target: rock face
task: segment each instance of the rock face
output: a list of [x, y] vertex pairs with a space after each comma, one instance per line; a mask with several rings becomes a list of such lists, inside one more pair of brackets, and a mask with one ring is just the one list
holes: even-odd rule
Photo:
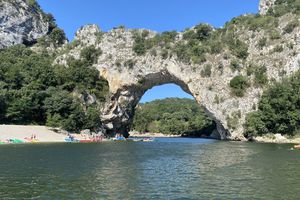
[[30, 0], [1, 0], [0, 3], [0, 49], [14, 45], [19, 44], [26, 43], [24, 44], [29, 44], [33, 43], [37, 39], [47, 34], [48, 33], [49, 25], [47, 21], [43, 17], [42, 11], [36, 7], [36, 4], [32, 4]]
[[[134, 35], [138, 32], [142, 33], [144, 30], [126, 30], [123, 28], [115, 29], [106, 33], [100, 32], [99, 28], [95, 25], [87, 25], [76, 33], [79, 44], [67, 53], [60, 56], [56, 59], [56, 63], [66, 64], [66, 59], [71, 56], [80, 60], [80, 52], [83, 48], [94, 45], [96, 49], [103, 52], [94, 66], [99, 70], [101, 75], [106, 78], [109, 84], [110, 93], [103, 108], [102, 116], [102, 120], [108, 132], [127, 132], [133, 117], [135, 108], [142, 96], [146, 91], [154, 86], [170, 83], [174, 83], [178, 85], [185, 91], [193, 96], [200, 105], [204, 107], [208, 115], [216, 121], [218, 134], [220, 139], [241, 140], [245, 140], [243, 134], [246, 115], [256, 109], [264, 88], [254, 84], [255, 75], [248, 75], [248, 66], [254, 65], [266, 66], [266, 74], [270, 82], [279, 81], [285, 76], [289, 76], [299, 70], [300, 66], [300, 46], [299, 27], [295, 28], [293, 32], [282, 34], [280, 38], [271, 41], [263, 47], [258, 47], [258, 43], [262, 38], [266, 36], [269, 30], [252, 31], [248, 30], [241, 32], [237, 37], [249, 46], [248, 51], [249, 55], [246, 60], [241, 61], [239, 70], [232, 70], [230, 66], [232, 61], [236, 58], [228, 48], [218, 54], [208, 55], [205, 63], [201, 64], [187, 64], [182, 62], [174, 55], [166, 58], [160, 55], [162, 50], [158, 47], [156, 48], [157, 54], [150, 51], [140, 57], [133, 51], [134, 39]], [[229, 84], [232, 79], [239, 74], [247, 77], [252, 84], [243, 97], [237, 97], [232, 94]], [[279, 19], [279, 25], [276, 30], [281, 31], [289, 22], [290, 19], [285, 16]], [[207, 77], [201, 75], [202, 71], [208, 65], [212, 66], [211, 75]], [[183, 33], [178, 33], [175, 42], [181, 41]], [[157, 33], [150, 31], [148, 38], [154, 37]], [[278, 51], [280, 44], [282, 48]]]
[[268, 11], [275, 3], [276, 0], [260, 0], [259, 8], [260, 14], [265, 15]]

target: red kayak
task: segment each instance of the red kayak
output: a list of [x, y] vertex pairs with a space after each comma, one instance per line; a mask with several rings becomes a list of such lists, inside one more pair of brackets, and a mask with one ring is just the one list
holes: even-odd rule
[[79, 140], [80, 143], [92, 143], [94, 141], [89, 139], [85, 139], [83, 140]]
[[299, 149], [300, 149], [300, 144], [298, 145], [294, 145], [294, 148]]

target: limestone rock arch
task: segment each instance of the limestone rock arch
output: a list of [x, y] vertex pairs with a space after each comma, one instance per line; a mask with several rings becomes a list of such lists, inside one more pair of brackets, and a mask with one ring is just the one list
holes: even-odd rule
[[[109, 94], [106, 102], [103, 106], [101, 118], [104, 126], [108, 132], [121, 131], [126, 132], [134, 114], [135, 107], [144, 93], [153, 86], [169, 83], [174, 83], [178, 85], [185, 91], [193, 96], [200, 105], [204, 107], [207, 114], [216, 121], [218, 131], [221, 139], [240, 140], [245, 140], [243, 133], [247, 114], [256, 110], [263, 91], [268, 85], [260, 87], [254, 84], [254, 75], [248, 74], [247, 69], [253, 65], [266, 67], [266, 75], [270, 84], [294, 73], [300, 69], [300, 30], [299, 26], [289, 33], [284, 33], [283, 29], [289, 23], [289, 19], [294, 19], [298, 16], [291, 14], [278, 18], [278, 25], [275, 29], [281, 37], [271, 41], [263, 47], [259, 47], [258, 43], [262, 38], [269, 37], [269, 31], [264, 29], [252, 30], [245, 28], [235, 30], [235, 37], [247, 45], [247, 58], [240, 59], [227, 47], [217, 54], [206, 54], [206, 62], [194, 64], [182, 62], [176, 55], [162, 56], [162, 49], [157, 46], [155, 54], [149, 51], [142, 55], [138, 55], [133, 51], [134, 41], [134, 34], [138, 32], [142, 33], [145, 30], [129, 30], [121, 27], [105, 33], [100, 31], [97, 25], [89, 25], [81, 28], [76, 34], [76, 44], [64, 54], [56, 58], [56, 63], [67, 65], [66, 60], [70, 57], [81, 60], [80, 53], [82, 49], [93, 45], [97, 51], [102, 52], [93, 66], [98, 69], [100, 73], [109, 83]], [[251, 85], [246, 91], [243, 97], [233, 96], [229, 84], [232, 79], [239, 75], [247, 77]], [[273, 4], [274, 0], [262, 0], [261, 5], [265, 11]], [[231, 70], [232, 60], [239, 60], [239, 70]], [[203, 76], [202, 72], [208, 64], [211, 68], [210, 76]], [[183, 32], [178, 32], [174, 42], [183, 41]], [[149, 38], [155, 37], [157, 33], [147, 29]]]

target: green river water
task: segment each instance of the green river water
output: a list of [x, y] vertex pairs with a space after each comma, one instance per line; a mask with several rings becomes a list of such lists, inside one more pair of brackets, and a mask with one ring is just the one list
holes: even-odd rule
[[38, 144], [0, 145], [0, 199], [135, 199], [139, 200], [146, 199], [300, 199], [300, 150], [291, 150], [292, 145], [262, 144], [238, 142], [225, 142], [212, 140], [180, 138], [160, 138], [153, 142], [110, 142], [95, 144]]

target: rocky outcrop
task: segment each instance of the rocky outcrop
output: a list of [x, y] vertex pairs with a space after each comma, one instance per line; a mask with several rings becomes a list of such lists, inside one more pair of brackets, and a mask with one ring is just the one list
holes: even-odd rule
[[[77, 34], [78, 45], [65, 54], [56, 59], [56, 63], [66, 64], [66, 59], [71, 56], [80, 60], [80, 52], [83, 48], [94, 45], [98, 51], [103, 52], [94, 66], [99, 70], [101, 75], [108, 81], [110, 92], [102, 112], [102, 120], [108, 132], [122, 131], [126, 133], [132, 121], [135, 108], [143, 94], [149, 89], [155, 86], [167, 83], [174, 83], [178, 85], [185, 91], [193, 96], [200, 105], [204, 107], [208, 115], [216, 121], [219, 137], [220, 139], [243, 140], [244, 125], [247, 113], [254, 111], [256, 109], [264, 88], [254, 84], [254, 75], [248, 75], [248, 66], [254, 65], [266, 66], [267, 70], [266, 74], [270, 83], [281, 80], [283, 76], [288, 76], [299, 70], [300, 66], [300, 49], [299, 26], [289, 33], [283, 33], [283, 29], [289, 22], [291, 18], [284, 16], [279, 19], [279, 25], [276, 30], [280, 32], [280, 38], [270, 41], [263, 47], [259, 47], [258, 42], [267, 35], [268, 30], [253, 31], [247, 30], [239, 31], [238, 38], [243, 41], [249, 46], [247, 59], [239, 62], [240, 68], [234, 71], [230, 66], [236, 58], [228, 48], [218, 54], [208, 55], [206, 62], [199, 64], [187, 64], [181, 61], [174, 55], [167, 57], [161, 57], [160, 47], [156, 47], [157, 55], [150, 51], [140, 57], [133, 51], [134, 39], [134, 35], [138, 32], [142, 33], [144, 30], [126, 30], [123, 28], [115, 29], [106, 33], [101, 32], [96, 25], [88, 25], [81, 29]], [[237, 97], [232, 94], [229, 84], [232, 79], [238, 75], [245, 75], [252, 82], [251, 87], [247, 89], [244, 97]], [[212, 67], [210, 76], [202, 76], [201, 73], [207, 64]], [[181, 41], [183, 33], [178, 33], [175, 42]], [[156, 33], [150, 31], [148, 38], [154, 37]]]
[[49, 30], [49, 23], [44, 19], [42, 11], [37, 6], [34, 1], [24, 0], [1, 0], [0, 3], [0, 49], [14, 45], [19, 44], [31, 44], [35, 42], [39, 38], [47, 34]]
[[260, 14], [265, 15], [268, 11], [268, 10], [274, 6], [276, 0], [260, 0], [259, 9]]

